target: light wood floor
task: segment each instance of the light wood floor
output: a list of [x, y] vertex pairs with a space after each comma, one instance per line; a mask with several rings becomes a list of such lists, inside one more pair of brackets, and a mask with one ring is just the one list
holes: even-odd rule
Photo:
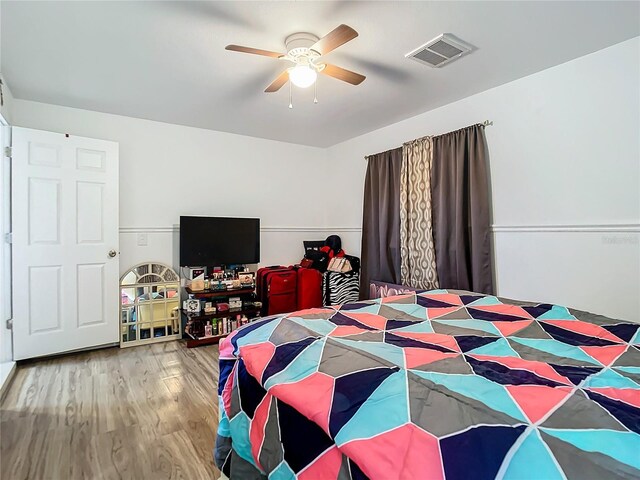
[[216, 392], [218, 372], [218, 346], [186, 349], [180, 341], [123, 349], [113, 348], [37, 361], [18, 366], [15, 377], [1, 404], [0, 425], [0, 478], [4, 480], [33, 479], [166, 479], [183, 478], [193, 480], [218, 478], [219, 473], [213, 464], [212, 455], [218, 421]]

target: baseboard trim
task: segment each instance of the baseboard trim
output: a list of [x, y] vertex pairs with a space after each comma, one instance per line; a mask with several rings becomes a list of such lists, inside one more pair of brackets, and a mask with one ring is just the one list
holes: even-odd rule
[[13, 362], [5, 362], [10, 364], [9, 371], [6, 375], [6, 377], [3, 375], [2, 383], [0, 385], [0, 401], [3, 400], [11, 385], [15, 376], [16, 372], [16, 362], [12, 361]]
[[568, 232], [591, 233], [640, 233], [640, 224], [584, 224], [580, 225], [562, 224], [556, 225], [494, 225], [490, 228], [494, 233], [511, 232]]
[[[339, 227], [331, 226], [325, 227], [299, 226], [264, 226], [259, 230], [266, 233], [295, 232], [307, 232], [311, 233], [316, 232], [322, 233], [343, 232], [361, 232], [361, 227]], [[119, 233], [124, 234], [151, 233], [172, 233], [180, 231], [178, 225], [173, 226], [126, 227], [126, 226], [119, 228]]]

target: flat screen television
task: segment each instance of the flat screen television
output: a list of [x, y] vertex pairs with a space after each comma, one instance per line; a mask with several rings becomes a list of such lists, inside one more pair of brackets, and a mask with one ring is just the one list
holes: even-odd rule
[[260, 259], [260, 219], [254, 218], [243, 218], [180, 216], [180, 266], [211, 266], [258, 263]]

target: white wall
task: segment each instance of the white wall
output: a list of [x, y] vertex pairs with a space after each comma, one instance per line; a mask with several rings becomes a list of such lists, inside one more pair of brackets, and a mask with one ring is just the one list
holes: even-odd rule
[[[1, 72], [0, 73], [0, 77], [3, 81], [3, 99], [4, 101], [2, 105], [0, 105], [0, 114], [4, 119], [7, 123], [11, 124], [12, 120], [12, 111], [13, 97], [8, 85]], [[0, 3], [0, 16], [1, 18], [2, 9]], [[2, 23], [0, 20], [0, 28]], [[1, 50], [0, 53], [1, 56]]]
[[3, 81], [2, 91], [3, 95], [3, 102], [0, 106], [0, 114], [4, 119], [7, 123], [12, 124], [12, 112], [14, 99], [10, 89], [4, 78], [0, 72], [0, 77]]
[[[361, 226], [363, 180], [366, 167], [364, 156], [399, 146], [402, 142], [426, 135], [443, 133], [489, 119], [495, 124], [485, 129], [489, 147], [497, 285], [499, 294], [507, 297], [554, 302], [629, 320], [640, 320], [640, 41], [639, 37], [353, 139], [328, 149], [333, 169], [342, 172], [327, 208], [336, 213], [333, 223], [343, 225]], [[348, 238], [355, 243], [359, 235], [355, 233]]]
[[[120, 263], [122, 272], [137, 262], [152, 260], [173, 264], [177, 244], [174, 231], [181, 215], [244, 216], [261, 218], [262, 265], [298, 262], [303, 256], [302, 239], [324, 239], [327, 235], [322, 197], [324, 190], [322, 177], [327, 153], [323, 149], [213, 131], [19, 100], [15, 100], [13, 109], [14, 125], [116, 141], [120, 144]], [[137, 233], [148, 233], [147, 247], [137, 246]]]
[[[326, 149], [315, 148], [19, 100], [13, 101], [13, 122], [17, 125], [118, 141], [120, 145], [121, 271], [138, 261], [157, 260], [172, 263], [176, 247], [174, 227], [180, 214], [258, 216], [262, 218], [262, 264], [289, 263], [300, 260], [302, 239], [324, 238], [331, 233], [341, 234], [347, 251], [359, 254], [365, 155], [399, 146], [402, 142], [429, 134], [443, 133], [490, 118], [495, 125], [487, 128], [493, 201], [494, 246], [498, 294], [509, 297], [554, 302], [631, 320], [640, 320], [640, 94], [640, 38], [636, 38]], [[136, 247], [137, 232], [148, 232], [148, 247]]]

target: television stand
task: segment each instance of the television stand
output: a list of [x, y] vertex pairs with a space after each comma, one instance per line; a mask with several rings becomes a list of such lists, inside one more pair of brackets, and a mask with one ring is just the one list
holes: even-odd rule
[[251, 287], [235, 289], [221, 290], [210, 290], [192, 291], [190, 287], [185, 287], [186, 292], [190, 295], [193, 295], [197, 298], [202, 299], [207, 298], [232, 297], [236, 295], [241, 295], [255, 292], [255, 288]]
[[[255, 286], [222, 290], [211, 290], [194, 291], [189, 287], [185, 288], [186, 293], [194, 299], [199, 300], [202, 308], [199, 313], [191, 313], [182, 308], [182, 329], [187, 348], [192, 348], [207, 345], [217, 344], [224, 338], [243, 325], [236, 319], [245, 315], [249, 323], [260, 317], [261, 307], [252, 304], [256, 301]], [[230, 297], [240, 297], [243, 303], [242, 307], [222, 311], [218, 310], [214, 313], [206, 313], [203, 306], [206, 301], [214, 304], [227, 303]], [[208, 336], [204, 334], [207, 321], [212, 325], [213, 334]]]

